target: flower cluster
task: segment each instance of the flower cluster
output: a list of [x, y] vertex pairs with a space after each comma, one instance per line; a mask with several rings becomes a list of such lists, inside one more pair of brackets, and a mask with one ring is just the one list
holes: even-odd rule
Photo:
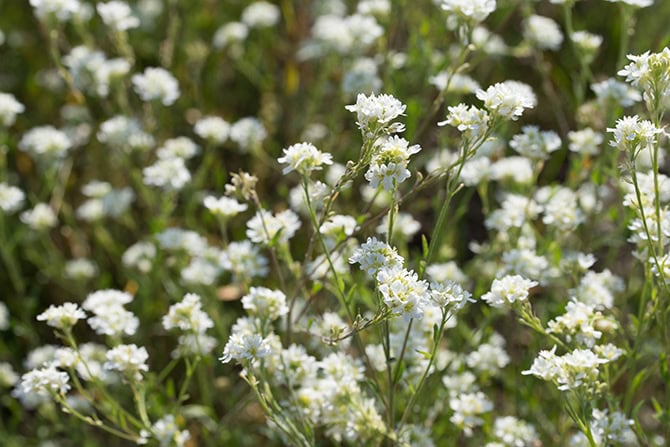
[[365, 177], [369, 181], [372, 188], [376, 188], [381, 184], [384, 190], [390, 191], [396, 189], [400, 183], [404, 182], [411, 174], [407, 167], [411, 155], [418, 153], [422, 149], [417, 145], [409, 146], [409, 142], [403, 138], [396, 136], [391, 136], [382, 140], [375, 152]]

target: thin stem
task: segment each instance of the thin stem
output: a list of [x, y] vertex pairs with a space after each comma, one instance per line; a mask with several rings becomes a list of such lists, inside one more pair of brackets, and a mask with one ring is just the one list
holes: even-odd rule
[[399, 433], [406, 422], [413, 407], [416, 403], [418, 396], [422, 390], [423, 386], [435, 360], [438, 347], [443, 335], [445, 326], [451, 315], [446, 309], [443, 309], [442, 317], [439, 328], [433, 339], [433, 343], [428, 364], [424, 370], [418, 383], [406, 406], [399, 423], [397, 427]]
[[119, 430], [105, 424], [99, 419], [84, 415], [71, 406], [64, 397], [58, 394], [53, 394], [54, 399], [62, 406], [63, 411], [74, 416], [78, 419], [87, 424], [101, 429], [113, 435], [126, 440], [134, 442], [138, 442], [139, 436], [125, 432]]
[[146, 428], [150, 428], [152, 424], [148, 416], [146, 405], [146, 398], [144, 389], [138, 390], [134, 383], [130, 383], [131, 390], [132, 390], [137, 409], [141, 419]]

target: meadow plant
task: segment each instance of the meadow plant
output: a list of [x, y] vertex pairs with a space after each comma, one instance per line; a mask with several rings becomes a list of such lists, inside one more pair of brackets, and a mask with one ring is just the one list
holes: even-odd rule
[[538, 446], [662, 446], [670, 442], [670, 180], [668, 176], [666, 111], [670, 104], [670, 53], [665, 22], [670, 3], [650, 0], [398, 0], [241, 2], [157, 1], [32, 0], [0, 9], [0, 131], [0, 404], [2, 445], [98, 445], [217, 446], [221, 445]]

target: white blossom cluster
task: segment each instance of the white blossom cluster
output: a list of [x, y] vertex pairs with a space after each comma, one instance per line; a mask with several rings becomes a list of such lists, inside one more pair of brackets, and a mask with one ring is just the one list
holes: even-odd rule
[[162, 326], [167, 330], [178, 329], [184, 333], [179, 338], [179, 345], [173, 353], [175, 356], [192, 354], [201, 355], [207, 355], [213, 350], [216, 344], [216, 339], [205, 334], [207, 330], [214, 327], [214, 322], [202, 308], [201, 297], [196, 294], [190, 293], [185, 295], [182, 301], [171, 306], [170, 307], [167, 314], [162, 317]]
[[403, 138], [396, 136], [392, 136], [381, 140], [375, 152], [365, 177], [370, 183], [371, 187], [376, 189], [381, 184], [384, 190], [389, 191], [395, 190], [399, 184], [403, 182], [411, 176], [410, 172], [407, 168], [410, 156], [416, 154], [422, 149], [417, 145], [410, 146], [408, 141]]
[[113, 337], [118, 337], [124, 335], [134, 335], [139, 325], [139, 319], [132, 313], [123, 307], [132, 302], [133, 297], [129, 294], [122, 291], [110, 289], [96, 291], [89, 294], [82, 304], [82, 308], [90, 312], [94, 315], [87, 320], [90, 326], [96, 333]]
[[109, 95], [111, 85], [116, 81], [120, 80], [130, 72], [130, 64], [126, 60], [121, 58], [107, 59], [104, 53], [98, 50], [93, 50], [86, 46], [81, 45], [73, 48], [70, 53], [63, 57], [63, 63], [68, 69], [72, 77], [74, 83], [80, 90], [88, 92], [101, 97], [105, 97]]

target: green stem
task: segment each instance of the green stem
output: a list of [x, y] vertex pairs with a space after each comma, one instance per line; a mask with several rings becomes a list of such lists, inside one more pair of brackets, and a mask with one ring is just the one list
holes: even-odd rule
[[120, 438], [137, 443], [139, 436], [121, 431], [105, 424], [101, 420], [86, 416], [79, 412], [68, 404], [67, 400], [62, 396], [54, 393], [53, 397], [62, 407], [64, 412], [71, 414], [83, 422], [94, 427], [100, 428], [100, 429]]
[[406, 422], [413, 407], [416, 403], [418, 397], [423, 387], [434, 362], [439, 345], [443, 335], [445, 326], [450, 317], [450, 314], [447, 310], [443, 309], [442, 318], [438, 331], [434, 334], [433, 343], [428, 364], [424, 370], [417, 385], [406, 406], [401, 418], [400, 422], [396, 428], [399, 433]]

